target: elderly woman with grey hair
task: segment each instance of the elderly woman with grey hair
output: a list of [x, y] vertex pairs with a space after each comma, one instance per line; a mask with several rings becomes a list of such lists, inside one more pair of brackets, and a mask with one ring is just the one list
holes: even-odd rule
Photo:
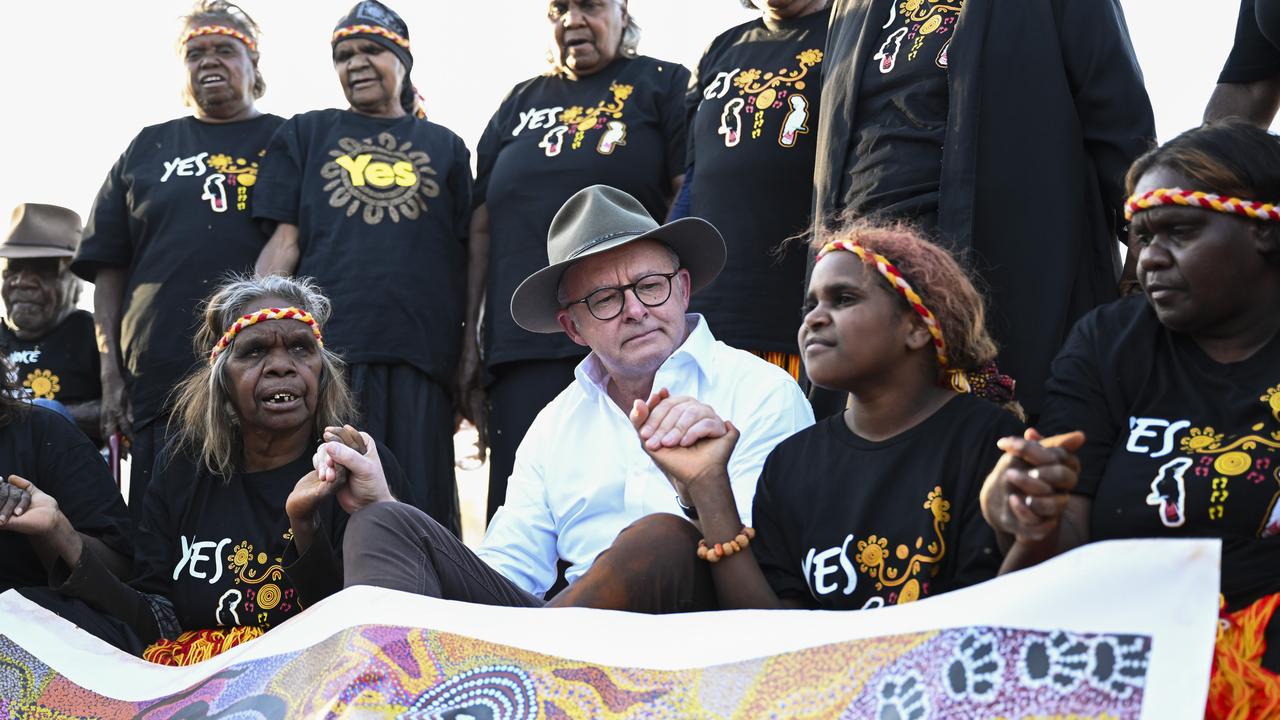
[[[62, 557], [51, 572], [51, 585], [122, 623], [115, 645], [168, 665], [194, 662], [256, 636], [342, 586], [340, 554], [348, 513], [393, 496], [386, 483], [351, 482], [344, 476], [320, 478], [313, 470], [321, 436], [364, 451], [369, 438], [342, 424], [353, 412], [341, 359], [324, 347], [322, 327], [330, 314], [330, 303], [309, 280], [273, 276], [231, 279], [207, 300], [194, 343], [208, 361], [190, 374], [176, 390], [174, 444], [158, 459], [145, 502], [136, 550], [134, 579], [127, 586], [106, 573], [91, 552]], [[403, 475], [385, 448], [379, 458], [396, 492], [403, 490]]]
[[[457, 395], [463, 414], [476, 424], [491, 445], [488, 515], [503, 503], [516, 449], [536, 414], [573, 380], [574, 367], [586, 352], [562, 335], [538, 335], [517, 327], [508, 310], [517, 283], [546, 264], [546, 236], [554, 214], [573, 193], [596, 183], [618, 188], [638, 199], [656, 220], [663, 221], [684, 176], [686, 135], [683, 99], [690, 72], [681, 65], [638, 55], [639, 29], [624, 0], [552, 0], [548, 5], [551, 69], [514, 87], [493, 116], [480, 141], [470, 231], [465, 336], [459, 366]], [[482, 306], [486, 308], [483, 332], [477, 330]]]

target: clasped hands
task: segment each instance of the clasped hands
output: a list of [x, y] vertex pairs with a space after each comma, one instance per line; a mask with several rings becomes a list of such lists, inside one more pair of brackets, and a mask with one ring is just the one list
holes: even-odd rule
[[1008, 437], [999, 440], [997, 445], [1004, 453], [984, 482], [980, 500], [984, 517], [995, 530], [1022, 544], [1035, 544], [1054, 539], [1066, 508], [1070, 491], [1076, 486], [1081, 466], [1075, 454], [1085, 443], [1085, 435], [1078, 431], [1044, 438], [1033, 428], [1028, 428], [1022, 438]]
[[628, 414], [644, 449], [668, 478], [686, 506], [694, 507], [717, 494], [722, 497], [727, 494], [730, 499], [727, 465], [740, 434], [731, 422], [721, 419], [709, 405], [687, 396], [672, 396], [664, 387], [654, 393], [647, 401], [636, 400]]
[[324, 429], [323, 439], [312, 458], [313, 470], [300, 479], [286, 502], [286, 513], [293, 520], [311, 518], [319, 504], [326, 497], [335, 496], [340, 506], [349, 514], [373, 503], [395, 500], [388, 487], [375, 442], [367, 433], [360, 432], [348, 424], [342, 427], [328, 427]]

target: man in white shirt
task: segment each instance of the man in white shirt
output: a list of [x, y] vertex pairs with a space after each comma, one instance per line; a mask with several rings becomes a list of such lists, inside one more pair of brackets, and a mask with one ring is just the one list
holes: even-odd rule
[[[525, 279], [512, 298], [511, 313], [518, 324], [533, 332], [562, 332], [593, 351], [576, 369], [576, 379], [536, 419], [518, 449], [505, 503], [494, 516], [482, 546], [473, 554], [426, 516], [407, 505], [381, 502], [352, 515], [344, 544], [347, 585], [371, 584], [452, 599], [502, 605], [537, 606], [557, 578], [557, 560], [566, 561], [569, 587], [555, 603], [653, 611], [698, 608], [691, 596], [708, 592], [694, 572], [656, 591], [626, 574], [628, 560], [646, 548], [635, 541], [688, 543], [692, 568], [699, 531], [677, 515], [696, 516], [645, 452], [628, 415], [641, 402], [652, 409], [639, 434], [653, 450], [726, 434], [725, 418], [742, 431], [728, 468], [738, 508], [750, 508], [763, 460], [778, 442], [813, 423], [812, 411], [795, 381], [782, 369], [716, 340], [700, 315], [686, 315], [690, 295], [710, 283], [724, 266], [725, 246], [717, 230], [699, 218], [685, 218], [659, 227], [635, 198], [613, 188], [595, 185], [576, 193], [556, 215], [548, 235], [549, 266]], [[327, 452], [356, 476], [378, 465], [340, 445]], [[631, 587], [653, 596], [638, 600]], [[647, 532], [623, 531], [648, 524]]]

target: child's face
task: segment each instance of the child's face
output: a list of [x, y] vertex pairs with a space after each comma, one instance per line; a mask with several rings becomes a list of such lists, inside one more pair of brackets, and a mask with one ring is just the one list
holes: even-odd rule
[[824, 256], [816, 265], [811, 277], [798, 338], [807, 374], [814, 383], [826, 388], [849, 391], [888, 376], [901, 365], [912, 350], [907, 343], [912, 329], [911, 315], [903, 309], [887, 283], [851, 252], [837, 251]]

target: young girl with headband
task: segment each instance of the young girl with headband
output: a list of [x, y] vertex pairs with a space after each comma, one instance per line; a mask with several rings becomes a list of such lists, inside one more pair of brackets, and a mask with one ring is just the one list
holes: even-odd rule
[[[730, 422], [728, 434], [690, 446], [649, 450], [697, 517], [704, 539], [696, 554], [708, 562], [721, 608], [782, 608], [861, 609], [908, 602], [982, 581], [995, 575], [1002, 561], [995, 537], [980, 515], [978, 497], [982, 479], [999, 455], [997, 439], [1023, 431], [1011, 381], [993, 368], [996, 348], [985, 327], [982, 298], [956, 260], [906, 226], [858, 225], [839, 230], [813, 244], [819, 256], [809, 284], [799, 339], [807, 374], [817, 385], [850, 393], [850, 408], [784, 440], [770, 454], [758, 483], [752, 513], [754, 528], [742, 528], [724, 470], [738, 434]], [[638, 406], [631, 415], [643, 438], [649, 406]]]
[[1128, 173], [1130, 243], [1143, 293], [1103, 306], [1080, 320], [1054, 364], [1039, 430], [1047, 432], [1083, 431], [1086, 439], [1076, 454], [1080, 474], [1059, 483], [1029, 476], [1052, 453], [1031, 438], [1005, 441], [1008, 452], [984, 486], [983, 512], [1005, 541], [1012, 543], [1010, 570], [1092, 540], [1138, 537], [1213, 537], [1222, 539], [1221, 618], [1207, 717], [1270, 718], [1280, 713], [1280, 625], [1273, 614], [1280, 603], [1280, 222], [1280, 138], [1245, 123], [1229, 122], [1192, 129], [1138, 159]]

